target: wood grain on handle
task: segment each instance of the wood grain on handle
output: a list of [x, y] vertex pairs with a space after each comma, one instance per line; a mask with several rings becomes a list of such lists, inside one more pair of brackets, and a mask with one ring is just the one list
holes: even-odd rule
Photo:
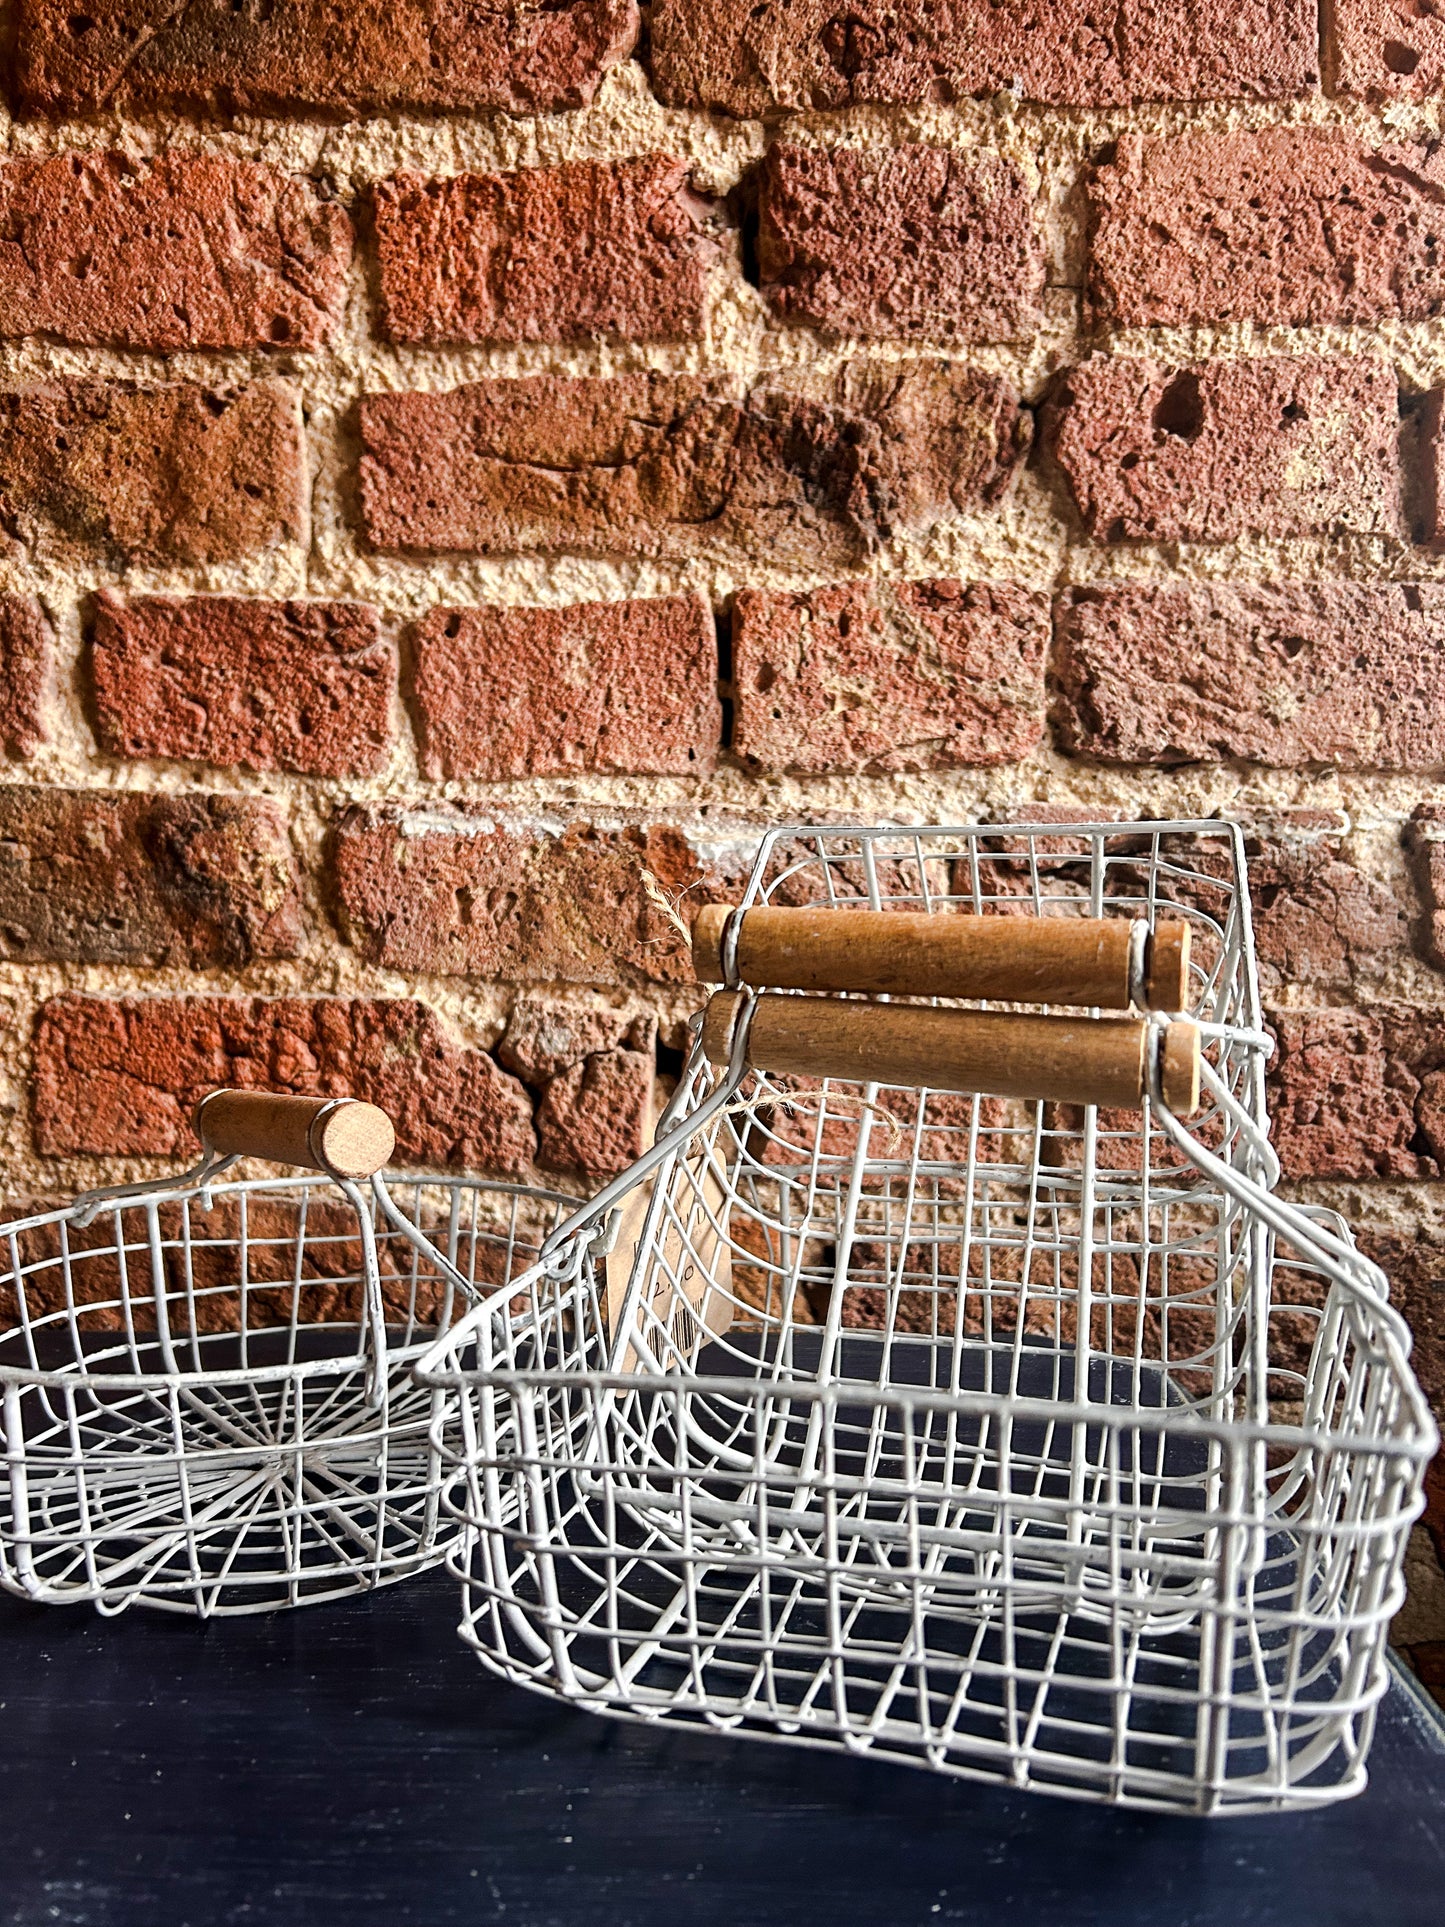
[[1144, 1008], [1169, 1014], [1186, 1011], [1189, 1005], [1190, 926], [1182, 920], [1158, 921], [1146, 942]]
[[[752, 986], [804, 990], [836, 990], [1124, 1009], [1131, 1005], [1130, 956], [1133, 925], [1128, 917], [1096, 918], [1005, 916], [760, 905], [741, 913], [736, 952], [739, 979]], [[1177, 1011], [1187, 1007], [1189, 928], [1183, 921], [1161, 922], [1145, 941], [1144, 978], [1148, 1008]], [[711, 904], [698, 913], [692, 935], [695, 970], [700, 982], [723, 982], [722, 945], [732, 906]]]
[[[779, 1074], [1123, 1108], [1140, 1108], [1146, 1089], [1146, 1049], [1150, 1026], [1142, 1019], [1077, 1018], [766, 995], [759, 997], [748, 1041], [749, 1065]], [[1169, 1108], [1184, 1117], [1198, 1109], [1200, 1038], [1196, 1025], [1184, 1020], [1168, 1027], [1163, 1064], [1163, 1089]], [[701, 1040], [710, 1062], [726, 1065], [741, 995], [723, 991], [709, 999]]]
[[209, 1094], [197, 1107], [193, 1122], [197, 1133], [208, 1148], [225, 1155], [255, 1157], [351, 1179], [368, 1178], [387, 1164], [395, 1147], [395, 1131], [384, 1110], [356, 1100], [283, 1095], [254, 1091], [224, 1090]]

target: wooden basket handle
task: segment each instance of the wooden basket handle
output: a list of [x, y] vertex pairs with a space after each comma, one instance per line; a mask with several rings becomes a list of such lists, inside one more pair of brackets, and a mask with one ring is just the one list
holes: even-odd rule
[[692, 928], [695, 971], [700, 982], [725, 983], [724, 946], [734, 942], [737, 979], [751, 986], [813, 991], [836, 990], [1124, 1009], [1135, 1003], [1152, 1010], [1182, 1012], [1188, 1005], [1190, 928], [1183, 920], [1160, 921], [1153, 929], [1129, 919], [1004, 916], [759, 905], [741, 912], [726, 904], [702, 908]]
[[357, 1100], [284, 1095], [248, 1090], [222, 1090], [211, 1093], [197, 1106], [192, 1124], [207, 1149], [227, 1156], [256, 1157], [349, 1179], [368, 1178], [388, 1164], [395, 1146], [395, 1131], [384, 1110]]
[[[761, 996], [757, 1001], [746, 1048], [749, 1066], [779, 1074], [1138, 1110], [1147, 1092], [1147, 1055], [1151, 1025], [1142, 1019], [1080, 1018], [857, 1002], [801, 996]], [[1199, 1106], [1200, 1032], [1194, 1023], [1182, 1018], [1166, 1030], [1161, 1069], [1164, 1101], [1178, 1116], [1190, 1116]], [[725, 991], [713, 994], [703, 1015], [702, 1044], [710, 1063], [728, 1064], [741, 993]]]

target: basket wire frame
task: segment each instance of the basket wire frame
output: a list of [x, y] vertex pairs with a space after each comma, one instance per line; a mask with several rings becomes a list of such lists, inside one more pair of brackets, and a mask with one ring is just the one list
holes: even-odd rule
[[502, 1676], [600, 1712], [835, 1748], [1081, 1798], [1200, 1813], [1272, 1810], [1331, 1801], [1360, 1789], [1407, 1536], [1437, 1433], [1408, 1365], [1409, 1334], [1339, 1218], [1281, 1202], [1262, 1099], [1264, 1059], [1240, 833], [1220, 822], [775, 833], [760, 850], [747, 898], [1022, 915], [1184, 914], [1195, 931], [1192, 1009], [1206, 1035], [1205, 1105], [1188, 1130], [1166, 1110], [1156, 1077], [1141, 1116], [825, 1081], [810, 1089], [745, 1067], [747, 1003], [726, 1072], [693, 1051], [650, 1153], [554, 1233], [540, 1263], [437, 1340], [417, 1368], [420, 1382], [458, 1394], [459, 1418], [434, 1434], [465, 1536], [453, 1548], [467, 1642]]
[[0, 1225], [0, 1396], [3, 1400], [4, 1479], [0, 1481], [0, 1586], [46, 1604], [87, 1602], [109, 1615], [135, 1604], [209, 1617], [322, 1601], [389, 1582], [438, 1563], [461, 1527], [440, 1508], [431, 1432], [445, 1399], [417, 1385], [408, 1369], [423, 1348], [472, 1303], [535, 1261], [545, 1237], [575, 1200], [510, 1184], [430, 1178], [362, 1186], [333, 1178], [215, 1182], [235, 1160], [209, 1159], [185, 1178], [89, 1194], [71, 1206]]

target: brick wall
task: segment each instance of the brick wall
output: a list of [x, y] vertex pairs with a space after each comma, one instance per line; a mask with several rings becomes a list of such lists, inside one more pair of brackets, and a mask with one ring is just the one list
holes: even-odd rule
[[[446, 0], [367, 8], [13, 0], [0, 217], [0, 1092], [10, 1117], [0, 1187], [12, 1201], [155, 1170], [187, 1152], [186, 1106], [215, 1081], [360, 1091], [394, 1107], [407, 1159], [588, 1182], [627, 1159], [692, 998], [674, 925], [640, 880], [691, 906], [737, 886], [757, 823], [782, 817], [987, 817], [1038, 803], [1118, 814], [1232, 812], [1250, 825], [1281, 1155], [1303, 1193], [1344, 1206], [1393, 1273], [1429, 1387], [1445, 1409], [1445, 158], [1445, 24], [1411, 0], [1078, 0], [831, 5], [582, 0], [481, 9]], [[1411, 1638], [1444, 1671], [1445, 1580], [1417, 1561]]]

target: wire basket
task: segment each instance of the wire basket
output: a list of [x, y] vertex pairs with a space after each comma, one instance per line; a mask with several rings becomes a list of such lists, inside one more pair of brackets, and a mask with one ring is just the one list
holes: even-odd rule
[[[385, 1115], [363, 1104], [221, 1092], [197, 1113], [208, 1156], [192, 1173], [154, 1185], [98, 1193], [0, 1227], [0, 1361], [5, 1469], [0, 1485], [0, 1585], [26, 1598], [53, 1603], [90, 1602], [106, 1614], [139, 1604], [208, 1616], [322, 1601], [405, 1577], [439, 1561], [461, 1529], [441, 1508], [429, 1435], [442, 1401], [412, 1380], [409, 1364], [461, 1311], [535, 1261], [543, 1239], [575, 1200], [510, 1184], [427, 1178], [389, 1189], [376, 1172], [394, 1142]], [[290, 1181], [216, 1182], [243, 1151], [326, 1173]]]
[[[1409, 1334], [1338, 1218], [1275, 1198], [1241, 838], [1230, 825], [1173, 824], [777, 832], [763, 845], [741, 910], [703, 915], [693, 937], [701, 977], [719, 982], [652, 1150], [551, 1237], [541, 1262], [438, 1339], [416, 1369], [421, 1383], [459, 1395], [459, 1425], [436, 1429], [453, 1509], [471, 1530], [451, 1556], [463, 1584], [462, 1637], [503, 1677], [600, 1712], [845, 1750], [1076, 1797], [1198, 1813], [1270, 1810], [1330, 1801], [1360, 1789], [1409, 1525], [1437, 1434], [1408, 1365]], [[1074, 1014], [1002, 1008], [1047, 999]]]

